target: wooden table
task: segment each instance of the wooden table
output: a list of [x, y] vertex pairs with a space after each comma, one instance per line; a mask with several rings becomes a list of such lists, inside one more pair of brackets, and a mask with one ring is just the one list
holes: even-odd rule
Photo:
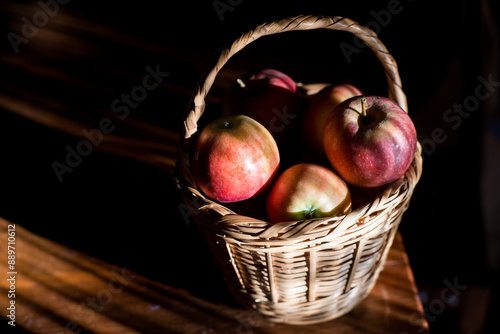
[[[136, 9], [136, 4], [105, 7], [102, 3], [88, 4], [68, 1], [35, 32], [19, 45], [9, 43], [0, 52], [0, 138], [2, 159], [0, 179], [4, 199], [0, 213], [0, 227], [0, 312], [3, 328], [10, 330], [7, 307], [15, 301], [15, 325], [31, 333], [333, 333], [428, 333], [428, 327], [401, 236], [397, 236], [377, 284], [367, 299], [346, 316], [322, 324], [295, 326], [273, 323], [251, 310], [244, 310], [232, 299], [214, 267], [194, 226], [186, 226], [179, 214], [177, 197], [171, 178], [181, 115], [208, 60], [222, 41], [226, 42], [262, 21], [260, 17], [248, 16], [238, 9], [226, 13], [226, 21], [220, 21], [210, 2], [206, 10], [195, 10], [190, 2], [166, 2], [157, 8], [152, 2]], [[335, 66], [346, 62], [331, 34], [328, 52], [311, 53], [308, 48], [296, 48], [294, 36], [281, 45], [275, 39], [259, 42], [233, 59], [219, 75], [207, 99], [208, 109], [221, 101], [228, 86], [240, 72], [259, 66], [287, 68], [303, 82], [326, 82], [343, 70], [355, 80], [363, 80], [366, 88], [383, 89], [384, 78], [377, 63], [368, 51], [355, 55], [355, 66]], [[37, 2], [3, 1], [0, 5], [7, 33], [14, 33], [22, 37], [25, 21], [44, 15]], [[67, 163], [68, 148], [76, 150], [104, 120], [111, 120], [116, 129], [92, 138], [101, 140], [81, 163], [73, 162], [72, 170], [58, 180], [52, 167], [53, 162]], [[112, 109], [114, 101], [122, 99], [120, 111], [124, 108], [123, 96], [138, 92], [150, 68], [159, 67], [167, 76], [127, 114]], [[15, 268], [8, 268], [8, 238], [15, 242]], [[9, 225], [15, 225], [15, 235], [9, 236]], [[316, 12], [330, 12], [331, 8], [319, 8]], [[313, 40], [298, 34], [305, 43]], [[355, 5], [351, 13], [359, 13]]]
[[[32, 233], [18, 224], [0, 219], [0, 302], [3, 318], [8, 322], [5, 311], [11, 302], [15, 301], [15, 325], [33, 333], [194, 333], [353, 333], [427, 333], [428, 329], [418, 297], [411, 269], [403, 246], [402, 237], [398, 235], [389, 253], [387, 263], [370, 295], [348, 314], [340, 318], [320, 324], [299, 326], [272, 323], [254, 311], [242, 309], [230, 299], [216, 301], [200, 298], [186, 289], [176, 288], [90, 256]], [[7, 266], [8, 229], [15, 230], [15, 242], [16, 258], [13, 270]], [[15, 297], [9, 298], [10, 288], [15, 288]], [[15, 278], [13, 286], [9, 284], [8, 278]], [[8, 274], [14, 270], [15, 274]]]

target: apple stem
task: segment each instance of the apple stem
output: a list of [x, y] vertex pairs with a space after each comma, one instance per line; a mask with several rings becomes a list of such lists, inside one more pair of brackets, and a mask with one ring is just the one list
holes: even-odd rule
[[366, 112], [366, 98], [364, 97], [363, 96], [361, 100], [362, 104], [361, 102], [362, 105], [361, 107], [362, 109], [362, 116], [366, 116], [367, 115]]
[[239, 78], [236, 79], [237, 83], [241, 86], [239, 87], [246, 89], [246, 86], [244, 82]]

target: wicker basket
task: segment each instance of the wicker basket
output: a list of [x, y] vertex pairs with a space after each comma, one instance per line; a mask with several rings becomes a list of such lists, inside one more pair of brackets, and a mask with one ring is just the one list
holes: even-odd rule
[[351, 32], [365, 42], [381, 62], [386, 73], [389, 96], [407, 110], [406, 97], [402, 90], [396, 63], [374, 32], [346, 18], [335, 17], [299, 16], [263, 24], [234, 41], [230, 49], [225, 49], [214, 59], [214, 63], [203, 76], [186, 111], [179, 150], [176, 181], [183, 199], [204, 237], [216, 263], [233, 295], [243, 306], [253, 308], [273, 321], [292, 324], [311, 324], [333, 319], [350, 311], [367, 296], [373, 287], [382, 268], [403, 214], [408, 207], [413, 190], [420, 177], [422, 168], [421, 148], [419, 144], [412, 164], [403, 177], [392, 184], [372, 202], [356, 209], [346, 216], [275, 224], [237, 214], [226, 207], [205, 197], [197, 188], [190, 169], [190, 156], [199, 120], [205, 108], [205, 99], [218, 73], [230, 57], [250, 43], [263, 36], [290, 31], [324, 28]]

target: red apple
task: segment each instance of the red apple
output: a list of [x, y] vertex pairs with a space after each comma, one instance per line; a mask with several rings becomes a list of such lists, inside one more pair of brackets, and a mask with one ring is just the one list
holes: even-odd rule
[[334, 84], [325, 87], [311, 98], [306, 108], [302, 122], [302, 136], [307, 145], [318, 157], [327, 159], [323, 144], [323, 133], [326, 121], [329, 115], [338, 104], [354, 96], [358, 96], [363, 94], [361, 90], [354, 86], [346, 83], [335, 85]]
[[272, 188], [268, 197], [266, 205], [267, 216], [270, 223], [276, 223], [286, 221], [297, 221], [301, 220], [325, 217], [329, 217], [346, 214], [350, 211], [351, 207], [350, 193], [347, 184], [335, 173], [330, 169], [320, 165], [307, 163], [302, 163], [293, 166], [284, 171], [278, 178]]
[[281, 71], [267, 68], [265, 69], [250, 71], [236, 81], [230, 89], [223, 102], [223, 114], [228, 115], [241, 114], [246, 115], [254, 119], [266, 127], [273, 136], [279, 145], [283, 144], [286, 140], [290, 138], [291, 133], [298, 123], [298, 114], [299, 94], [295, 81]]
[[220, 202], [233, 202], [248, 199], [264, 190], [277, 174], [280, 158], [277, 144], [271, 135], [261, 124], [247, 116], [241, 115], [224, 116], [208, 124], [200, 133], [197, 139], [192, 162], [193, 175], [197, 184], [204, 193], [209, 197]]
[[392, 182], [402, 177], [412, 162], [415, 153], [417, 140], [415, 126], [406, 112], [395, 102], [388, 98], [376, 96], [358, 96], [347, 100], [337, 106], [327, 119], [324, 131], [324, 148], [331, 165], [346, 182], [355, 186], [366, 188], [381, 186]]

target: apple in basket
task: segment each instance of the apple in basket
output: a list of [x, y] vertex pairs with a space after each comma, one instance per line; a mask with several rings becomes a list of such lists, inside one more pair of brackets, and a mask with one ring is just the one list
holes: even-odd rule
[[300, 163], [288, 168], [278, 177], [271, 190], [266, 203], [267, 218], [270, 223], [275, 223], [287, 221], [294, 221], [326, 217], [330, 217], [349, 213], [351, 209], [351, 202], [350, 193], [347, 185], [335, 172], [328, 168], [320, 165], [308, 163]]
[[237, 80], [230, 88], [224, 99], [222, 108], [224, 115], [242, 114], [251, 117], [266, 127], [276, 140], [278, 145], [282, 144], [287, 140], [298, 123], [299, 101], [299, 93], [296, 84], [293, 79], [284, 73], [275, 69], [269, 68], [250, 71]]
[[192, 170], [195, 181], [202, 191], [209, 197], [220, 202], [234, 202], [248, 199], [264, 190], [277, 174], [280, 162], [280, 157], [277, 145], [271, 134], [259, 123], [248, 116], [240, 115], [232, 115], [219, 118], [206, 125], [200, 133], [196, 141], [192, 162]]
[[356, 96], [343, 102], [337, 106], [327, 119], [324, 131], [324, 148], [331, 165], [344, 180], [352, 185], [364, 188], [378, 187], [392, 182], [403, 176], [413, 160], [416, 148], [417, 139], [415, 126], [406, 112], [394, 101], [388, 98], [377, 96]]
[[308, 148], [314, 152], [318, 157], [326, 159], [323, 143], [323, 133], [326, 121], [329, 115], [337, 105], [351, 97], [362, 95], [363, 93], [359, 88], [347, 83], [343, 83], [341, 84], [332, 84], [325, 87], [312, 97], [308, 102], [301, 125], [302, 136]]

